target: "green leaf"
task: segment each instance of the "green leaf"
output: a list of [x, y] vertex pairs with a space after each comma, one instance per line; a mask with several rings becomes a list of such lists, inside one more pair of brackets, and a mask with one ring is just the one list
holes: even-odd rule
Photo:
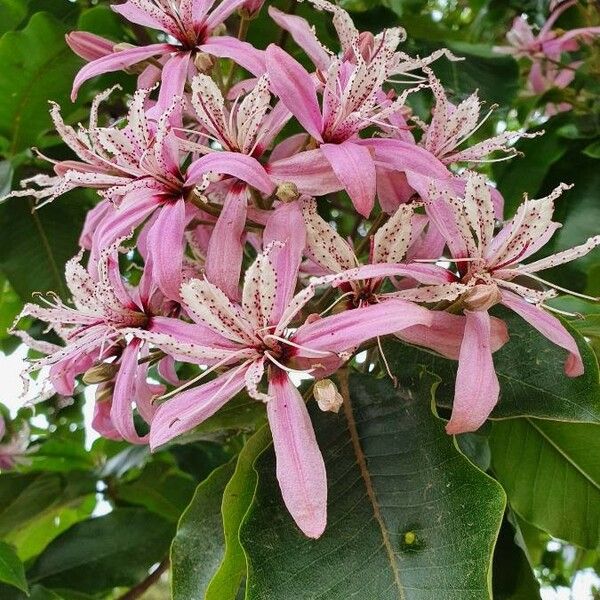
[[23, 564], [18, 557], [14, 549], [9, 545], [0, 540], [0, 581], [11, 585], [25, 592], [28, 592], [28, 587]]
[[235, 600], [241, 582], [247, 571], [245, 554], [239, 539], [239, 529], [243, 519], [253, 499], [257, 481], [257, 474], [253, 467], [254, 461], [271, 443], [270, 429], [265, 425], [253, 436], [246, 443], [239, 455], [235, 471], [227, 485], [223, 495], [222, 512], [225, 537], [225, 553], [221, 564], [208, 585], [205, 600]]
[[204, 598], [208, 584], [223, 558], [225, 551], [225, 542], [221, 512], [221, 505], [225, 488], [234, 471], [233, 461], [219, 467], [203, 482], [198, 486], [191, 502], [181, 517], [171, 549], [172, 579], [172, 594], [174, 600], [187, 600], [191, 598]]
[[0, 205], [0, 269], [8, 278], [13, 289], [24, 300], [29, 300], [33, 292], [55, 291], [63, 296], [67, 295], [63, 276], [65, 263], [76, 254], [78, 247], [78, 239], [86, 212], [89, 207], [79, 201], [72, 202], [65, 198], [34, 211], [32, 201], [22, 198], [14, 198]]
[[87, 520], [76, 524], [51, 543], [41, 555], [28, 573], [29, 581], [40, 583], [49, 588], [64, 588], [94, 593], [104, 592], [118, 586], [129, 587], [146, 577], [150, 568], [165, 557], [174, 529], [172, 525], [157, 515], [142, 509], [116, 509], [107, 515]]
[[0, 38], [0, 59], [3, 75], [0, 81], [0, 134], [9, 140], [8, 155], [15, 155], [33, 145], [40, 143], [40, 137], [53, 128], [48, 112], [48, 100], [53, 100], [61, 104], [70, 105], [69, 96], [73, 78], [77, 69], [81, 66], [81, 61], [66, 45], [64, 39], [66, 28], [52, 16], [46, 13], [38, 13], [33, 15], [26, 27], [21, 31], [9, 31]]
[[275, 458], [272, 450], [266, 451], [255, 464], [259, 479], [254, 502], [245, 518], [240, 535], [249, 563], [247, 598], [272, 600], [309, 597], [330, 600], [351, 598], [422, 600], [481, 600], [490, 598], [490, 569], [491, 555], [504, 510], [505, 498], [499, 485], [471, 464], [457, 449], [452, 438], [445, 434], [442, 422], [431, 413], [435, 381], [428, 373], [413, 382], [410, 390], [395, 389], [389, 380], [356, 374], [350, 378], [351, 402], [346, 401], [344, 414], [320, 413], [311, 402], [312, 417], [318, 441], [325, 460], [329, 482], [328, 527], [319, 541], [306, 539], [297, 528], [283, 505], [275, 474]]
[[18, 25], [26, 18], [28, 9], [27, 0], [4, 0], [0, 5], [0, 35], [6, 32], [17, 28]]
[[193, 495], [196, 485], [193, 478], [167, 463], [155, 461], [148, 464], [136, 480], [122, 484], [117, 483], [115, 492], [116, 497], [132, 504], [140, 505], [172, 522], [177, 522]]
[[494, 553], [493, 572], [493, 600], [540, 600], [540, 587], [536, 579], [532, 568], [524, 552], [515, 541], [515, 532], [506, 518], [502, 525]]
[[591, 424], [574, 424], [523, 418], [494, 423], [491, 440], [493, 471], [507, 492], [511, 506], [524, 519], [554, 536], [586, 548], [595, 549], [600, 542], [600, 432], [600, 426]]
[[585, 147], [583, 153], [588, 156], [595, 159], [600, 159], [600, 140], [592, 143]]
[[4, 339], [10, 337], [7, 331], [12, 325], [15, 318], [19, 313], [22, 308], [23, 304], [19, 297], [12, 288], [6, 277], [0, 271], [0, 339]]
[[[510, 341], [494, 355], [494, 363], [501, 389], [500, 399], [492, 414], [492, 418], [505, 418], [523, 416], [578, 422], [600, 422], [600, 387], [597, 360], [591, 348], [579, 334], [566, 323], [566, 326], [577, 341], [585, 367], [585, 374], [576, 378], [570, 378], [565, 375], [563, 366], [567, 353], [550, 342], [516, 315], [502, 308], [497, 314], [509, 325]], [[436, 396], [439, 404], [449, 408], [453, 401], [457, 363], [416, 347], [406, 346], [394, 354], [390, 366], [392, 372], [399, 376], [410, 376], [421, 366], [441, 377], [442, 382]], [[393, 349], [397, 344], [389, 344]]]

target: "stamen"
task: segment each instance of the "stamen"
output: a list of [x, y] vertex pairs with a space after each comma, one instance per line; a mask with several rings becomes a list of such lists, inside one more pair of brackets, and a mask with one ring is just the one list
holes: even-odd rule
[[[167, 399], [175, 395], [188, 388], [199, 381], [200, 381], [209, 374], [246, 351], [248, 349], [243, 349], [219, 361], [214, 365], [204, 371], [196, 377], [186, 382], [177, 388], [166, 394], [156, 397], [154, 401]], [[243, 363], [244, 364], [251, 362], [251, 358]]]
[[575, 312], [569, 312], [561, 310], [543, 303], [541, 303], [537, 305], [551, 312], [553, 312], [563, 316], [572, 317], [579, 319], [585, 319], [585, 316], [583, 314]]
[[395, 389], [398, 385], [398, 379], [391, 372], [389, 365], [382, 348], [380, 336], [377, 336], [377, 343], [379, 351], [379, 354], [385, 367], [386, 371], [392, 382]]
[[345, 298], [349, 296], [354, 295], [355, 291], [352, 291], [345, 293], [328, 306], [325, 310], [323, 310], [320, 314], [321, 317], [328, 313], [331, 310], [340, 302]]
[[317, 369], [313, 368], [306, 370], [293, 369], [284, 365], [277, 360], [266, 350], [263, 354], [277, 366], [283, 370], [289, 373], [307, 374], [307, 375], [315, 371]]
[[600, 302], [600, 297], [594, 297], [576, 292], [560, 286], [548, 281], [543, 279], [536, 275], [530, 273], [525, 274], [531, 278], [552, 288], [563, 292], [569, 295], [586, 300], [594, 302]]
[[331, 356], [333, 353], [329, 351], [322, 351], [313, 349], [309, 347], [298, 344], [290, 340], [273, 334], [268, 334], [270, 335], [265, 336], [265, 340], [271, 338], [295, 348], [309, 352], [317, 354], [321, 354], [323, 356]]

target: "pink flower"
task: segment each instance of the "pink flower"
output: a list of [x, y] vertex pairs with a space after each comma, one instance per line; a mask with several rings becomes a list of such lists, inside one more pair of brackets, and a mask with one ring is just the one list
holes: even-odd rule
[[160, 1], [148, 0], [129, 0], [123, 4], [113, 5], [112, 9], [133, 23], [155, 29], [172, 38], [174, 43], [160, 43], [128, 48], [97, 58], [81, 69], [74, 81], [72, 96], [75, 100], [80, 86], [90, 78], [107, 72], [125, 69], [152, 58], [165, 59], [162, 65], [162, 83], [158, 102], [161, 112], [169, 105], [172, 97], [182, 95], [189, 74], [193, 71], [195, 58], [202, 53], [222, 58], [230, 58], [255, 75], [260, 76], [264, 71], [264, 60], [261, 53], [249, 44], [228, 36], [219, 36], [218, 31], [224, 22], [246, 0], [225, 0], [217, 1], [195, 0]]
[[[199, 336], [196, 349], [190, 352], [197, 362], [214, 365], [203, 376], [218, 366], [226, 366], [226, 371], [210, 382], [175, 395], [159, 407], [151, 425], [150, 444], [154, 448], [193, 428], [220, 409], [227, 401], [244, 388], [252, 398], [266, 403], [277, 459], [277, 475], [286, 506], [302, 531], [310, 537], [319, 537], [325, 528], [327, 492], [325, 468], [303, 399], [289, 379], [289, 373], [296, 371], [299, 361], [305, 372], [313, 372], [323, 361], [334, 360], [336, 366], [349, 357], [348, 351], [368, 339], [418, 324], [426, 325], [431, 321], [428, 311], [412, 304], [398, 300], [324, 318], [293, 328], [292, 323], [313, 295], [317, 281], [293, 296], [305, 240], [301, 215], [295, 203], [278, 208], [269, 221], [264, 236], [266, 247], [246, 273], [241, 303], [232, 303], [221, 290], [206, 280], [196, 279], [183, 284], [181, 293], [185, 310], [198, 326], [212, 330], [212, 340]], [[175, 322], [171, 336], [142, 330], [133, 333], [166, 351], [189, 347], [177, 332], [182, 323]], [[266, 372], [268, 383], [266, 391], [260, 385]], [[307, 361], [312, 367], [305, 369]]]
[[[562, 54], [579, 51], [581, 44], [589, 44], [596, 36], [600, 35], [600, 27], [590, 27], [578, 28], [564, 32], [553, 28], [559, 17], [568, 9], [577, 4], [577, 0], [561, 0], [551, 3], [551, 14], [537, 35], [523, 17], [517, 17], [514, 21], [511, 29], [506, 36], [510, 46], [495, 48], [499, 52], [527, 58], [533, 62], [529, 77], [529, 87], [534, 94], [542, 94], [550, 89], [567, 87], [573, 79], [577, 70], [583, 63], [579, 60], [565, 64], [561, 62]], [[556, 108], [560, 110], [569, 110], [568, 104], [550, 109], [554, 113]]]
[[317, 97], [317, 81], [294, 58], [272, 44], [267, 50], [267, 67], [273, 91], [313, 139], [317, 149], [270, 162], [269, 172], [275, 180], [292, 181], [307, 195], [320, 195], [343, 188], [347, 191], [357, 211], [367, 217], [373, 208], [376, 191], [376, 174], [375, 163], [370, 146], [375, 146], [378, 140], [359, 140], [358, 133], [367, 127], [384, 121], [403, 107], [407, 93], [392, 101], [382, 103], [379, 93], [387, 75], [386, 62], [387, 58], [383, 50], [369, 65], [358, 55], [355, 64], [334, 59], [326, 74], [321, 107]]
[[145, 439], [138, 436], [131, 417], [131, 402], [133, 398], [142, 417], [149, 422], [154, 412], [150, 399], [158, 392], [146, 383], [147, 363], [138, 364], [138, 359], [146, 356], [147, 348], [138, 340], [127, 341], [123, 332], [131, 327], [160, 331], [164, 318], [159, 316], [172, 310], [151, 279], [151, 270], [147, 264], [138, 288], [130, 288], [122, 281], [118, 266], [117, 244], [102, 252], [95, 275], [90, 275], [80, 262], [82, 253], [67, 263], [66, 282], [72, 296], [73, 307], [66, 305], [55, 296], [43, 300], [45, 305], [27, 304], [17, 319], [27, 316], [38, 318], [50, 324], [65, 341], [65, 346], [48, 345], [43, 349], [49, 355], [33, 362], [28, 372], [50, 365], [50, 381], [58, 394], [73, 395], [76, 377], [98, 364], [110, 374], [98, 381], [111, 381], [113, 386], [112, 399], [108, 404], [111, 422], [119, 435], [133, 443], [144, 443]]
[[[459, 298], [466, 316], [466, 324], [460, 352], [453, 412], [447, 427], [449, 433], [472, 431], [481, 426], [497, 402], [500, 387], [493, 368], [489, 309], [496, 304], [503, 304], [518, 314], [552, 342], [568, 351], [569, 355], [564, 369], [568, 376], [575, 377], [583, 374], [583, 364], [575, 341], [558, 319], [547, 312], [543, 301], [556, 295], [556, 289], [562, 289], [538, 277], [536, 272], [568, 262], [584, 255], [600, 244], [600, 235], [592, 238], [582, 245], [527, 264], [521, 262], [545, 246], [560, 224], [552, 221], [555, 200], [567, 186], [562, 185], [547, 197], [539, 200], [526, 200], [514, 217], [498, 234], [494, 236], [494, 214], [489, 192], [481, 175], [470, 174], [464, 200], [443, 194], [428, 206], [428, 214], [444, 237], [458, 268], [460, 281], [447, 287], [448, 291], [455, 287], [454, 298]], [[539, 282], [550, 287], [547, 291], [539, 291]], [[527, 279], [533, 280], [535, 288], [525, 285]]]

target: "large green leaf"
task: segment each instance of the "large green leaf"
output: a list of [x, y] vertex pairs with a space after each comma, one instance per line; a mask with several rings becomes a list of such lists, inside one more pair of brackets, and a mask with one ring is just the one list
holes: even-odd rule
[[40, 136], [53, 128], [48, 113], [48, 100], [53, 100], [68, 106], [70, 102], [69, 98], [73, 77], [81, 61], [67, 46], [64, 41], [65, 27], [51, 15], [44, 13], [36, 13], [23, 30], [7, 32], [0, 40], [0, 64], [2, 64], [2, 75], [0, 81], [0, 135], [8, 140], [6, 151], [8, 155], [15, 155], [32, 145], [40, 143]]
[[0, 205], [0, 269], [8, 278], [12, 287], [25, 301], [29, 300], [33, 292], [44, 292], [52, 290], [62, 295], [66, 295], [63, 272], [65, 263], [76, 254], [78, 247], [78, 240], [88, 206], [79, 202], [62, 199], [38, 210], [33, 211], [33, 202], [23, 198], [14, 198]]
[[1, 541], [0, 542], [0, 582], [7, 583], [23, 591], [28, 591], [27, 581], [25, 577], [24, 567], [22, 563], [11, 546]]
[[245, 555], [239, 539], [239, 528], [246, 513], [253, 500], [257, 479], [257, 474], [253, 467], [254, 462], [259, 455], [271, 442], [270, 429], [266, 425], [253, 436], [246, 443], [238, 458], [235, 471], [227, 485], [223, 495], [222, 512], [225, 537], [225, 552], [222, 562], [208, 585], [205, 600], [235, 600], [240, 584], [247, 571]]
[[590, 549], [596, 548], [600, 542], [600, 426], [591, 424], [572, 424], [526, 418], [495, 422], [493, 426], [491, 441], [493, 471], [507, 492], [511, 506], [524, 519], [554, 536]]
[[15, 28], [24, 20], [27, 15], [28, 8], [27, 5], [27, 0], [3, 0], [0, 4], [0, 35]]
[[106, 591], [118, 586], [131, 586], [146, 577], [150, 568], [165, 557], [174, 531], [173, 525], [155, 514], [143, 509], [117, 509], [107, 515], [87, 520], [76, 524], [51, 543], [36, 561], [28, 573], [29, 581], [40, 583], [49, 588], [65, 588], [93, 593]]
[[302, 535], [283, 506], [275, 475], [275, 457], [271, 450], [264, 453], [256, 463], [259, 480], [254, 501], [242, 526], [240, 536], [249, 561], [247, 596], [250, 600], [260, 599], [319, 598], [323, 600], [362, 598], [372, 600], [405, 599], [481, 600], [490, 598], [490, 564], [492, 551], [504, 510], [505, 498], [500, 486], [474, 466], [457, 450], [452, 438], [445, 434], [443, 424], [431, 411], [435, 381], [426, 373], [408, 390], [394, 389], [389, 380], [377, 380], [371, 375], [355, 374], [350, 379], [351, 401], [345, 403], [345, 414], [318, 413], [312, 402], [311, 410], [317, 436], [327, 467], [329, 486], [328, 527], [320, 540], [309, 540]]
[[[585, 374], [576, 378], [565, 377], [563, 366], [567, 352], [554, 345], [515, 314], [503, 310], [498, 313], [508, 325], [511, 339], [504, 347], [494, 354], [494, 364], [501, 388], [500, 400], [492, 414], [492, 418], [502, 418], [524, 416], [578, 422], [600, 422], [600, 386], [597, 360], [592, 350], [580, 334], [567, 325], [577, 341], [585, 367]], [[393, 353], [390, 365], [392, 372], [401, 376], [410, 376], [421, 365], [443, 378], [436, 396], [439, 404], [448, 407], [452, 404], [457, 363], [421, 349], [405, 345], [404, 349]]]
[[172, 465], [165, 462], [153, 461], [146, 466], [139, 477], [132, 481], [124, 483], [116, 483], [114, 492], [117, 498], [133, 504], [140, 505], [170, 521], [176, 522], [192, 497], [196, 486], [192, 477], [184, 473]]
[[234, 463], [230, 462], [216, 469], [206, 480], [199, 485], [190, 504], [180, 519], [171, 550], [172, 574], [172, 588], [174, 600], [187, 600], [191, 598], [204, 598], [208, 584], [223, 558], [225, 551], [225, 542], [221, 509], [224, 490], [234, 471]]

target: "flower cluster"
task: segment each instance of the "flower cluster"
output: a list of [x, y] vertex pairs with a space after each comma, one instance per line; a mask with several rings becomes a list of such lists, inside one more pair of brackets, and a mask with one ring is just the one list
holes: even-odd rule
[[[528, 79], [529, 91], [538, 96], [554, 88], [565, 88], [571, 84], [583, 62], [569, 58], [567, 62], [563, 62], [564, 56], [578, 51], [582, 45], [591, 43], [600, 33], [600, 26], [578, 28], [566, 31], [555, 28], [556, 22], [565, 11], [577, 4], [577, 0], [552, 0], [551, 5], [551, 14], [537, 33], [523, 16], [516, 17], [511, 29], [506, 36], [510, 46], [496, 48], [499, 52], [526, 59], [531, 63]], [[571, 104], [564, 102], [557, 105], [551, 104], [546, 108], [549, 115], [570, 110]]]
[[[339, 40], [339, 53], [322, 45], [307, 20], [270, 7], [269, 14], [306, 54], [309, 70], [276, 44], [261, 50], [227, 34], [224, 23], [237, 9], [244, 24], [263, 4], [238, 0], [129, 0], [113, 9], [132, 23], [157, 30], [166, 42], [131, 48], [78, 31], [67, 36], [71, 47], [89, 62], [76, 77], [73, 94], [93, 75], [135, 66], [140, 76], [126, 116], [103, 122], [102, 103], [119, 90], [109, 90], [93, 99], [88, 126], [65, 125], [58, 105], [50, 109], [56, 128], [75, 158], [54, 163], [54, 174], [33, 176], [16, 195], [34, 196], [44, 204], [75, 188], [96, 189], [101, 201], [90, 211], [81, 238], [81, 252], [65, 266], [71, 300], [51, 296], [26, 306], [22, 314], [48, 322], [64, 344], [37, 343], [21, 331], [27, 342], [46, 354], [29, 368], [49, 367], [49, 381], [58, 394], [73, 395], [77, 379], [97, 387], [94, 426], [104, 436], [157, 448], [200, 425], [240, 392], [265, 405], [276, 453], [277, 475], [285, 504], [303, 533], [318, 538], [326, 527], [327, 486], [325, 469], [304, 398], [293, 381], [299, 372], [316, 380], [314, 395], [322, 409], [338, 411], [342, 399], [330, 377], [365, 347], [381, 348], [380, 336], [390, 335], [458, 361], [454, 407], [447, 429], [452, 435], [480, 428], [499, 398], [492, 354], [509, 340], [505, 323], [488, 311], [502, 303], [567, 352], [565, 375], [575, 377], [584, 371], [576, 341], [544, 304], [558, 290], [535, 273], [581, 256], [600, 243], [600, 235], [573, 249], [532, 262], [523, 262], [546, 244], [559, 225], [552, 221], [554, 203], [563, 188], [540, 200], [525, 200], [512, 220], [502, 223], [503, 199], [491, 183], [471, 169], [479, 162], [514, 156], [514, 141], [527, 134], [509, 131], [469, 146], [468, 140], [485, 118], [477, 93], [454, 104], [430, 66], [437, 60], [459, 60], [447, 51], [416, 59], [398, 49], [406, 34], [396, 27], [375, 35], [357, 30], [346, 11], [325, 0], [309, 0], [316, 10], [330, 12]], [[332, 205], [355, 221], [354, 235], [347, 239], [321, 214]], [[427, 123], [414, 116], [406, 100], [415, 92], [432, 95], [433, 109]], [[397, 80], [414, 82], [400, 94], [394, 90]], [[223, 78], [225, 59], [239, 66]], [[243, 80], [235, 75], [243, 69], [252, 77]]]

